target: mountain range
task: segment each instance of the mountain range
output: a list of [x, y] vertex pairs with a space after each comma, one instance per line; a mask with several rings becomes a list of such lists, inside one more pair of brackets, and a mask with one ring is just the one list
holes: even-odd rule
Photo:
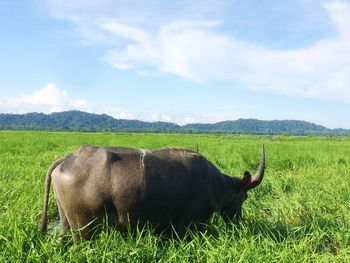
[[152, 132], [175, 133], [209, 133], [252, 134], [279, 134], [302, 135], [350, 135], [350, 130], [344, 129], [330, 129], [323, 126], [308, 122], [299, 120], [271, 120], [271, 121], [252, 119], [241, 119], [230, 121], [224, 121], [211, 124], [207, 123], [196, 123], [183, 125], [167, 122], [148, 122], [137, 120], [117, 119], [105, 114], [96, 114], [73, 110], [73, 111], [58, 112], [49, 114], [39, 113], [13, 114], [0, 114], [0, 130], [33, 130], [56, 131], [71, 131], [94, 132]]

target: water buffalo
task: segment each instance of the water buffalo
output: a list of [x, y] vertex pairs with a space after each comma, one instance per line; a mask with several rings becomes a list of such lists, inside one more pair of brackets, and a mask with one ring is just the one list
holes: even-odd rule
[[40, 231], [46, 231], [48, 203], [51, 179], [60, 217], [61, 235], [68, 229], [76, 230], [81, 229], [75, 239], [90, 239], [95, 229], [107, 217], [108, 223], [122, 229], [129, 227], [134, 228], [138, 224], [150, 223], [157, 230], [162, 231], [170, 228], [181, 234], [192, 223], [205, 222], [217, 210], [225, 219], [230, 220], [240, 217], [242, 204], [247, 197], [247, 191], [259, 185], [263, 178], [265, 166], [265, 155], [263, 146], [259, 168], [253, 177], [249, 172], [244, 172], [243, 178], [232, 177], [222, 173], [209, 161], [197, 152], [183, 149], [176, 149], [146, 150], [120, 147], [116, 148], [107, 147], [83, 146], [73, 153], [59, 159], [53, 163], [47, 172], [43, 212], [39, 225]]

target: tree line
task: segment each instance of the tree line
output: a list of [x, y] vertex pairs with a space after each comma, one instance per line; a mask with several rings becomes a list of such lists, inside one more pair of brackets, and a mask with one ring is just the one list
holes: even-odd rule
[[342, 129], [330, 129], [320, 125], [304, 121], [296, 120], [278, 120], [266, 121], [254, 119], [240, 119], [232, 121], [226, 121], [209, 124], [198, 123], [182, 125], [168, 122], [149, 122], [137, 120], [117, 119], [105, 114], [96, 114], [73, 110], [48, 114], [38, 113], [16, 114], [0, 114], [0, 130], [18, 130], [69, 131], [92, 132], [148, 132], [171, 133], [205, 133], [256, 134], [279, 134], [302, 135], [350, 135], [350, 130]]

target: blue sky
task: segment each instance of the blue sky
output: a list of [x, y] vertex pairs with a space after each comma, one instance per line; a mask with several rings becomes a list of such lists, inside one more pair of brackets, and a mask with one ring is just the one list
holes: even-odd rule
[[0, 113], [23, 113], [35, 111], [47, 113], [75, 109], [98, 113], [107, 113], [117, 118], [138, 119], [152, 121], [169, 121], [181, 124], [195, 122], [214, 122], [241, 118], [276, 119], [299, 119], [313, 122], [333, 128], [350, 128], [350, 1], [291, 0], [281, 1], [236, 0], [226, 1], [217, 0], [171, 1], [64, 0], [1, 0], [0, 5]]

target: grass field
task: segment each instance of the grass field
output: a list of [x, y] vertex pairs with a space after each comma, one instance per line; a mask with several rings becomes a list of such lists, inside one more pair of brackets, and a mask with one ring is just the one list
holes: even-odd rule
[[[150, 134], [76, 133], [4, 132], [0, 132], [0, 262], [350, 262], [350, 138], [269, 136], [255, 136]], [[89, 144], [105, 146], [126, 146], [152, 149], [168, 147], [181, 147], [194, 149], [196, 142], [199, 146], [199, 151], [225, 173], [241, 176], [244, 170], [255, 171], [259, 162], [261, 145], [265, 145], [267, 170], [263, 183], [258, 187], [250, 192], [248, 199], [243, 206], [243, 221], [237, 225], [224, 223], [219, 215], [214, 214], [204, 232], [189, 232], [186, 238], [166, 238], [154, 235], [150, 229], [140, 231], [135, 235], [123, 234], [106, 227], [104, 232], [90, 242], [56, 245], [58, 212], [53, 196], [51, 194], [49, 214], [51, 231], [46, 236], [37, 231], [38, 221], [42, 208], [45, 174], [53, 160], [76, 149], [83, 144]]]

